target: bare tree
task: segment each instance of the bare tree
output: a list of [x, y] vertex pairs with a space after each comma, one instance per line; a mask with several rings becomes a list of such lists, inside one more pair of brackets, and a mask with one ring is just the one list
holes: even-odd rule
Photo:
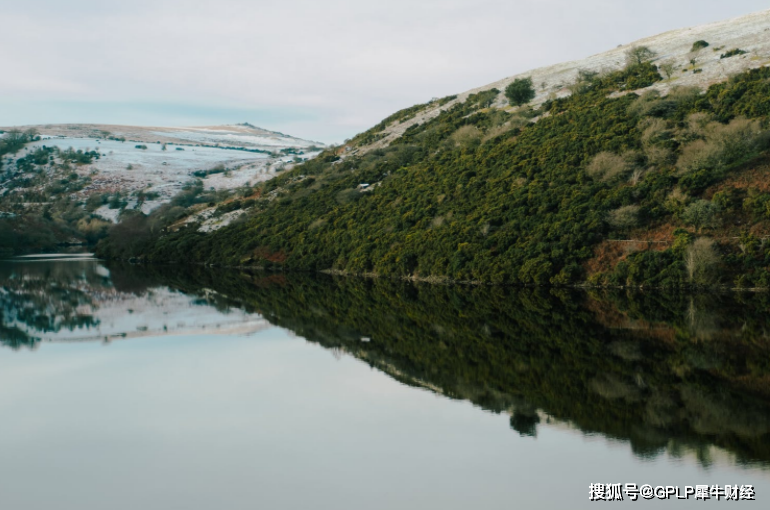
[[638, 168], [634, 169], [629, 180], [630, 183], [635, 186], [636, 185], [640, 182], [645, 173], [645, 170], [641, 168]]
[[473, 148], [477, 146], [481, 139], [481, 131], [475, 126], [467, 125], [459, 128], [451, 137], [455, 141], [456, 146], [464, 148]]
[[641, 64], [654, 58], [658, 54], [646, 46], [636, 46], [627, 50], [625, 54], [626, 60], [627, 65], [636, 65]]
[[620, 229], [626, 229], [634, 227], [638, 224], [638, 218], [640, 207], [635, 205], [627, 205], [629, 206], [624, 206], [612, 211], [608, 214], [607, 221], [613, 227]]
[[607, 151], [596, 154], [589, 164], [586, 169], [587, 174], [592, 178], [604, 181], [608, 181], [624, 173], [628, 166], [626, 160], [621, 156]]
[[670, 60], [661, 63], [659, 67], [664, 73], [669, 80], [672, 77], [676, 68], [674, 62]]
[[713, 337], [718, 328], [713, 311], [703, 304], [700, 298], [696, 304], [696, 299], [691, 297], [689, 306], [686, 315], [690, 331], [697, 339], [707, 340]]
[[716, 248], [716, 244], [712, 239], [701, 237], [696, 240], [687, 250], [685, 254], [685, 264], [689, 279], [694, 284], [707, 284], [713, 281], [715, 266], [720, 262], [720, 257]]

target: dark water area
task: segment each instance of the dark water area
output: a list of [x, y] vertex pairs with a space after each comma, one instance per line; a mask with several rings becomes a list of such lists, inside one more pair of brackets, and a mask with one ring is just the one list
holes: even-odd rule
[[[599, 504], [589, 501], [589, 483], [627, 483], [675, 486], [751, 484], [758, 502], [770, 500], [770, 296], [763, 294], [686, 294], [435, 286], [385, 280], [364, 280], [275, 273], [266, 274], [184, 267], [112, 266], [82, 255], [0, 262], [0, 478], [8, 508], [505, 508], [583, 508]], [[635, 505], [702, 504], [691, 500], [643, 500]]]

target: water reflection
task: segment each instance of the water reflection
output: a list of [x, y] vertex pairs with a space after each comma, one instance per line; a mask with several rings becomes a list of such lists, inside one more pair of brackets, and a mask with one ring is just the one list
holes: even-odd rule
[[116, 266], [109, 270], [94, 262], [0, 265], [2, 343], [15, 349], [38, 341], [140, 336], [147, 332], [199, 331], [218, 327], [244, 333], [273, 323], [340, 355], [356, 357], [401, 382], [451, 398], [466, 400], [485, 410], [510, 415], [510, 427], [521, 436], [536, 438], [542, 426], [567, 427], [628, 443], [639, 458], [696, 456], [703, 466], [726, 459], [748, 466], [768, 466], [770, 461], [770, 341], [768, 329], [770, 297], [763, 294], [723, 295], [609, 292], [575, 292], [563, 290], [447, 287], [392, 282], [276, 274], [252, 274], [199, 268]]
[[72, 260], [51, 264], [28, 260], [23, 263], [0, 263], [0, 341], [9, 347], [33, 346], [46, 334], [97, 326], [98, 322], [91, 312], [94, 306], [95, 296], [109, 284], [106, 270], [87, 260]]
[[228, 308], [217, 304], [218, 297], [214, 292], [210, 297], [201, 289], [194, 295], [188, 295], [169, 288], [158, 281], [158, 275], [119, 269], [113, 273], [89, 256], [63, 254], [59, 255], [31, 256], [0, 262], [0, 344], [16, 349], [25, 347], [34, 348], [43, 341], [113, 340], [161, 334], [177, 334], [210, 331], [247, 333], [259, 331], [269, 324], [261, 318], [238, 310], [228, 313]]

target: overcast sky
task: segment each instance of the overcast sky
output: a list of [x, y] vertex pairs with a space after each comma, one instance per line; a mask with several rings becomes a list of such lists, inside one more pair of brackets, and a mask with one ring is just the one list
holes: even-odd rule
[[337, 142], [371, 126], [394, 111], [436, 97], [460, 92], [536, 67], [585, 57], [658, 32], [734, 17], [768, 8], [766, 0], [449, 0], [120, 0], [0, 0], [0, 125], [76, 122], [149, 125], [187, 125], [222, 124], [247, 121], [260, 126], [323, 142]]

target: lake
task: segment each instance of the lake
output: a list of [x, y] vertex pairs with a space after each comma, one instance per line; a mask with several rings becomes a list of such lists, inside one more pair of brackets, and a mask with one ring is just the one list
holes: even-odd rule
[[[59, 254], [0, 262], [0, 507], [10, 509], [423, 509], [592, 508], [601, 503], [589, 501], [590, 484], [628, 484], [659, 486], [753, 485], [758, 503], [770, 501], [770, 296], [763, 294], [708, 294], [432, 286], [385, 280], [365, 280], [276, 273], [249, 273], [201, 268], [108, 265], [85, 254]], [[641, 499], [637, 505], [691, 507], [704, 501]]]

